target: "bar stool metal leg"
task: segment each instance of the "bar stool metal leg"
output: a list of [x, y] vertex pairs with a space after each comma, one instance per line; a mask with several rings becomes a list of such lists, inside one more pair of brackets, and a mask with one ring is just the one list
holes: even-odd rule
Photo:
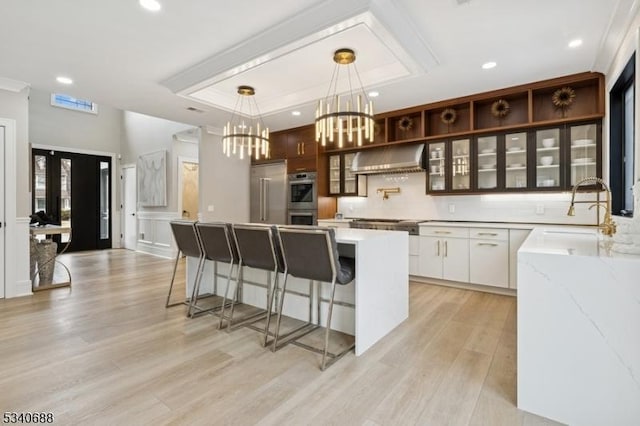
[[263, 347], [267, 347], [271, 317], [273, 314], [273, 307], [274, 301], [277, 306], [278, 300], [277, 294], [278, 280], [278, 273], [277, 269], [273, 271], [274, 277], [271, 281], [267, 296], [267, 314], [265, 327], [264, 334], [264, 338]]
[[178, 250], [174, 264], [172, 277], [169, 289], [165, 306], [166, 308], [179, 305], [185, 304], [185, 302], [184, 301], [180, 302], [176, 302], [172, 304], [170, 304], [170, 300], [177, 270], [178, 263], [180, 259], [182, 254], [180, 250]]
[[196, 270], [196, 275], [194, 281], [194, 285], [192, 291], [192, 295], [190, 300], [189, 305], [187, 316], [193, 318], [195, 314], [192, 310], [197, 309], [202, 313], [208, 311], [206, 310], [200, 309], [196, 306], [196, 302], [198, 297], [205, 263], [205, 260], [202, 256], [199, 260]]

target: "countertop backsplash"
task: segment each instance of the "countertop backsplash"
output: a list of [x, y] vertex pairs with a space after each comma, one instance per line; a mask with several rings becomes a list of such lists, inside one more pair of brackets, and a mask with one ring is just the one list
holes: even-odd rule
[[[432, 220], [543, 223], [594, 225], [596, 221], [596, 208], [588, 210], [589, 204], [576, 204], [576, 215], [572, 217], [566, 216], [571, 198], [571, 192], [554, 192], [504, 193], [469, 195], [431, 196], [425, 194], [426, 177], [424, 172], [402, 174], [374, 175], [368, 176], [368, 197], [342, 197], [338, 199], [338, 211], [346, 217], [385, 218]], [[391, 193], [385, 201], [381, 193], [377, 193], [377, 188], [400, 187], [400, 194]], [[595, 193], [579, 194], [576, 200], [595, 199]], [[601, 200], [606, 199], [602, 193]]]

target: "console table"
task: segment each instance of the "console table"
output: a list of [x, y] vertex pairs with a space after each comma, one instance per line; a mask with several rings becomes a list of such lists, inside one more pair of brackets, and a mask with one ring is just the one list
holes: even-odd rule
[[[33, 244], [38, 261], [35, 269], [31, 276], [32, 291], [39, 291], [71, 286], [71, 275], [68, 267], [56, 259], [58, 255], [64, 253], [69, 247], [71, 240], [71, 228], [67, 226], [51, 225], [43, 226], [30, 226], [30, 235], [33, 241], [39, 235], [45, 235], [46, 239], [54, 235], [69, 234], [69, 240], [64, 244], [60, 253], [55, 253], [47, 258], [44, 252], [38, 243]], [[40, 284], [40, 280], [36, 283], [36, 277], [39, 277], [39, 273], [43, 266], [51, 263], [61, 265], [65, 271], [68, 278], [66, 281], [55, 283]]]

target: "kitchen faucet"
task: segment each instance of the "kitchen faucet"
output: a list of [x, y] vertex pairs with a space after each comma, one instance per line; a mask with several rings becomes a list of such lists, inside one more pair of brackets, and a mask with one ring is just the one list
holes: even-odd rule
[[[601, 207], [605, 207], [605, 214], [603, 222], [601, 224], [599, 219], [600, 215], [598, 210], [597, 217], [597, 224], [603, 235], [612, 236], [616, 231], [616, 225], [611, 216], [611, 192], [609, 188], [601, 178], [595, 177], [586, 177], [575, 184], [572, 191], [571, 203], [567, 215], [570, 216], [574, 216], [575, 212], [574, 203], [594, 203], [588, 208], [590, 209], [596, 206], [597, 210]], [[575, 201], [576, 192], [579, 186], [588, 182], [592, 182], [597, 183], [603, 186], [606, 192], [605, 206], [601, 205], [599, 192], [596, 200], [591, 200]]]

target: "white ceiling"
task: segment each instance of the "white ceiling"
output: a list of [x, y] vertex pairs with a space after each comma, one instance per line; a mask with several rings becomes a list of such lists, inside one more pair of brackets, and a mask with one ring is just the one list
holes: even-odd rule
[[[299, 0], [215, 2], [208, 0], [161, 0], [162, 10], [154, 14], [139, 7], [137, 0], [88, 1], [84, 0], [2, 0], [0, 7], [0, 84], [10, 79], [26, 82], [36, 89], [62, 92], [119, 108], [195, 125], [221, 127], [228, 119], [237, 84], [250, 84], [256, 86], [256, 98], [266, 124], [275, 130], [312, 123], [314, 100], [327, 91], [332, 69], [331, 51], [341, 47], [352, 47], [358, 54], [357, 65], [366, 87], [381, 92], [375, 102], [377, 113], [583, 71], [604, 71], [603, 46], [616, 43], [636, 11], [634, 0], [470, 0]], [[59, 74], [74, 78], [74, 85], [62, 86], [54, 80]], [[568, 41], [579, 37], [585, 42], [577, 49], [567, 48]], [[489, 60], [499, 63], [493, 70], [481, 70], [481, 65]], [[289, 114], [293, 108], [303, 112], [299, 118]], [[197, 92], [201, 101], [184, 96]], [[185, 108], [194, 107], [205, 112], [191, 112]]]

